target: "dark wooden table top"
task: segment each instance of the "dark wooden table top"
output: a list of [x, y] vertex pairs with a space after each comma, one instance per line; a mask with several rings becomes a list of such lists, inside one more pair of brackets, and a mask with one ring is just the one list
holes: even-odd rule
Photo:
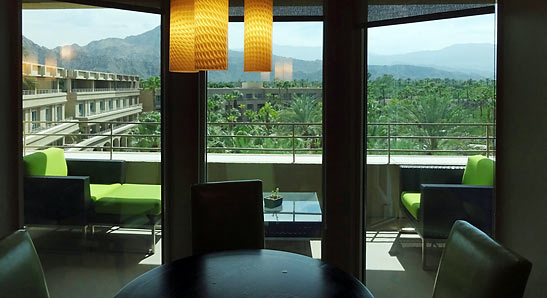
[[116, 296], [117, 298], [188, 297], [200, 298], [205, 297], [239, 298], [250, 297], [286, 298], [290, 297], [309, 298], [343, 297], [348, 298], [355, 297], [366, 298], [373, 297], [366, 287], [359, 281], [341, 270], [317, 260], [301, 255], [286, 252], [270, 250], [234, 250], [184, 258], [156, 268], [140, 276], [125, 286]]

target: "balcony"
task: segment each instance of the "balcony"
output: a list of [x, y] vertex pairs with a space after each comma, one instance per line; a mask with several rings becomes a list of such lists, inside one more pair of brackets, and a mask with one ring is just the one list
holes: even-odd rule
[[[258, 178], [263, 180], [265, 191], [278, 187], [284, 191], [303, 191], [316, 192], [322, 203], [322, 131], [320, 123], [265, 123], [243, 122], [217, 122], [208, 124], [207, 149], [209, 180], [228, 180]], [[478, 154], [495, 157], [495, 138], [492, 133], [493, 123], [470, 123], [458, 124], [436, 123], [370, 123], [367, 154], [367, 182], [370, 187], [367, 190], [367, 223], [372, 226], [380, 224], [386, 219], [398, 217], [399, 195], [399, 178], [398, 173], [400, 165], [442, 165], [461, 166], [465, 165], [467, 155]], [[65, 137], [65, 144], [56, 147], [65, 148], [67, 157], [93, 159], [122, 159], [132, 163], [140, 163], [144, 168], [151, 166], [151, 180], [161, 181], [158, 169], [161, 161], [160, 135], [154, 132], [160, 122], [126, 122], [80, 121], [80, 125], [99, 127], [98, 131], [91, 133], [80, 133], [46, 134], [52, 136]], [[418, 127], [438, 127], [439, 135], [407, 135], [402, 133], [411, 126]], [[45, 144], [37, 145], [28, 143], [24, 148], [26, 152], [43, 148]]]
[[[372, 270], [368, 280], [381, 279], [383, 271], [399, 273], [402, 279], [417, 280], [428, 288], [432, 282], [427, 272], [421, 271], [419, 239], [412, 235], [405, 236], [401, 243], [395, 243], [396, 229], [407, 225], [404, 219], [399, 218], [399, 166], [404, 164], [465, 165], [467, 154], [495, 155], [495, 139], [492, 133], [493, 124], [438, 124], [370, 123], [369, 128], [367, 159], [367, 228], [366, 236], [367, 254], [367, 269]], [[209, 180], [227, 180], [253, 178], [262, 178], [266, 192], [277, 186], [286, 191], [314, 192], [322, 202], [322, 128], [320, 123], [250, 123], [218, 122], [209, 124], [207, 155]], [[66, 158], [99, 159], [126, 159], [127, 183], [161, 184], [161, 156], [160, 135], [151, 133], [161, 122], [128, 122], [80, 121], [86, 125], [101, 125], [106, 128], [96, 133], [52, 133], [50, 135], [75, 140], [58, 146], [64, 148]], [[156, 254], [146, 257], [138, 249], [147, 247], [147, 231], [115, 227], [97, 227], [96, 237], [82, 241], [80, 233], [58, 227], [54, 233], [44, 228], [34, 228], [34, 233], [39, 250], [56, 249], [60, 245], [74, 249], [74, 241], [91, 257], [109, 255], [118, 256], [119, 252], [115, 247], [122, 247], [132, 258], [131, 265], [127, 265], [126, 270], [145, 270], [160, 263], [161, 239], [156, 244]], [[283, 238], [268, 238], [265, 245], [269, 248], [287, 250], [320, 258], [321, 239]], [[440, 126], [439, 135], [408, 135], [402, 133], [409, 126]], [[48, 146], [28, 144], [25, 148], [25, 154]], [[240, 133], [247, 128], [255, 128], [254, 133]], [[431, 140], [435, 140], [441, 145], [431, 149]], [[476, 132], [462, 135], [462, 126], [466, 132]], [[76, 258], [66, 262], [77, 264]], [[397, 257], [388, 253], [397, 252]], [[136, 131], [139, 126], [146, 129]], [[60, 260], [50, 256], [50, 260]], [[157, 232], [158, 240], [162, 233]], [[33, 122], [24, 122], [29, 126]], [[137, 142], [142, 138], [146, 142]]]

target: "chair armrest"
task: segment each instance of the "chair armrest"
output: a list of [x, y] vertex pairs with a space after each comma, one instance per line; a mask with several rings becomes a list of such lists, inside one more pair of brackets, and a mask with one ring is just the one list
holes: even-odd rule
[[419, 219], [424, 237], [429, 238], [447, 238], [454, 222], [459, 219], [465, 220], [490, 235], [492, 234], [493, 219], [492, 212], [493, 203], [492, 198], [493, 190], [493, 186], [483, 186], [452, 184], [422, 184]]
[[125, 183], [126, 177], [125, 164], [125, 160], [104, 160], [82, 159], [67, 159], [68, 175], [71, 176], [89, 176], [90, 180], [90, 183], [97, 184], [102, 184]]
[[90, 195], [89, 177], [85, 176], [30, 176], [24, 178], [24, 202], [25, 224], [51, 224], [74, 225], [87, 225], [88, 217], [92, 210], [92, 203]]
[[419, 192], [420, 190], [421, 184], [459, 184], [462, 182], [462, 178], [465, 168], [462, 166], [404, 166], [400, 166], [400, 183], [401, 191]]

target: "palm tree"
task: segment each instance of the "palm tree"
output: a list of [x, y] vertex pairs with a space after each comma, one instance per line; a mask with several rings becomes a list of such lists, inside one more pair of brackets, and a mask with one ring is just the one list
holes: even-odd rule
[[322, 120], [322, 106], [314, 97], [307, 95], [296, 95], [291, 104], [288, 108], [281, 111], [280, 120], [281, 118], [284, 122], [303, 123], [306, 125], [302, 125], [302, 136], [314, 136], [318, 135], [318, 133], [313, 125], [309, 125], [309, 123], [320, 123]]
[[[407, 100], [403, 101], [395, 100], [389, 103], [391, 107], [398, 106], [399, 112], [397, 116], [405, 122], [410, 123], [418, 123], [417, 128], [422, 135], [431, 137], [426, 139], [425, 149], [436, 150], [439, 148], [439, 139], [433, 137], [448, 133], [447, 132], [453, 128], [444, 128], [437, 125], [420, 125], [419, 123], [460, 123], [463, 118], [460, 107], [452, 102], [448, 96], [439, 96], [436, 92], [435, 88], [431, 88], [429, 92], [423, 96], [419, 96], [414, 100]], [[394, 113], [390, 113], [392, 116]]]

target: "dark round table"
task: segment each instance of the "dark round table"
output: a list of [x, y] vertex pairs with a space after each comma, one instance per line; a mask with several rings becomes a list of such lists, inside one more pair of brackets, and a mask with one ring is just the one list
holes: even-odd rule
[[115, 297], [120, 298], [191, 297], [199, 298], [204, 297], [240, 298], [249, 297], [287, 298], [291, 297], [310, 298], [342, 297], [346, 298], [357, 297], [373, 297], [366, 287], [359, 281], [341, 270], [317, 260], [304, 256], [292, 253], [270, 250], [234, 250], [184, 258], [158, 267], [149, 271], [127, 284]]

